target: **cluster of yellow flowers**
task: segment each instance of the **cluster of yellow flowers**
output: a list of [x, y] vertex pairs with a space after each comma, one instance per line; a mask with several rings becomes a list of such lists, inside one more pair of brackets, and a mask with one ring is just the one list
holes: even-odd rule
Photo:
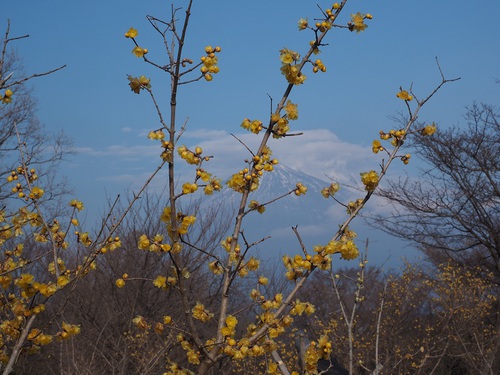
[[80, 333], [80, 327], [76, 325], [69, 324], [65, 322], [62, 322], [62, 331], [55, 335], [60, 340], [64, 340], [68, 339], [72, 336], [76, 335]]
[[55, 245], [59, 248], [65, 249], [69, 247], [69, 243], [65, 241], [67, 233], [61, 230], [60, 222], [55, 218], [52, 223], [45, 226], [40, 223], [36, 223], [32, 222], [31, 225], [40, 227], [40, 231], [35, 233], [35, 241], [44, 243], [48, 241], [47, 235], [49, 235]]
[[197, 302], [195, 306], [192, 309], [192, 314], [194, 318], [203, 322], [206, 322], [213, 318], [214, 314], [209, 312], [201, 302]]
[[312, 264], [317, 267], [324, 270], [330, 268], [331, 264], [331, 260], [330, 255], [340, 253], [343, 259], [350, 260], [357, 258], [359, 255], [359, 251], [353, 240], [356, 236], [356, 233], [348, 228], [346, 228], [339, 240], [331, 241], [326, 246], [315, 246], [314, 250], [317, 254], [312, 259]]
[[210, 46], [205, 47], [206, 56], [201, 57], [202, 65], [200, 69], [206, 81], [212, 81], [213, 77], [212, 73], [213, 74], [217, 74], [219, 72], [219, 68], [217, 64], [219, 60], [215, 54], [221, 52], [221, 47], [218, 46], [214, 48]]
[[332, 22], [330, 21], [323, 21], [321, 22], [316, 22], [315, 27], [316, 25], [317, 30], [323, 33], [324, 32], [331, 29], [332, 25]]
[[129, 85], [131, 89], [134, 93], [139, 94], [142, 89], [149, 89], [151, 88], [150, 79], [143, 75], [139, 77], [133, 77], [129, 75], [128, 77], [129, 83]]
[[322, 61], [321, 59], [318, 59], [314, 62], [313, 67], [313, 73], [317, 73], [318, 71], [325, 72], [326, 72], [326, 67]]
[[271, 117], [271, 126], [273, 126], [273, 138], [280, 138], [285, 135], [289, 130], [289, 120], [298, 120], [298, 113], [297, 104], [293, 103], [289, 100], [288, 100], [284, 107], [285, 115], [281, 116], [279, 112], [273, 113]]
[[370, 170], [372, 171], [360, 173], [361, 177], [361, 181], [365, 186], [365, 190], [369, 191], [373, 191], [378, 185], [379, 181], [379, 177], [377, 172], [373, 170]]
[[[392, 129], [387, 133], [381, 130], [379, 133], [382, 140], [387, 140], [391, 139], [391, 145], [395, 147], [403, 144], [406, 138], [407, 134], [405, 130], [401, 129], [397, 130]], [[376, 153], [383, 150], [384, 148], [379, 145], [375, 142], [373, 142], [372, 146], [372, 150], [375, 154]]]
[[308, 190], [306, 186], [305, 187], [302, 183], [298, 183], [297, 182], [295, 192], [294, 190], [295, 195], [299, 196], [301, 195], [305, 195], [307, 191]]
[[265, 212], [265, 206], [260, 204], [255, 200], [251, 200], [248, 206], [251, 210], [255, 210], [261, 214]]
[[199, 164], [202, 160], [203, 159], [201, 156], [202, 152], [203, 152], [201, 147], [196, 147], [194, 151], [189, 150], [185, 145], [181, 145], [183, 146], [178, 147], [177, 151], [181, 158], [185, 160], [188, 164], [195, 165]]
[[220, 275], [224, 272], [224, 268], [222, 266], [219, 261], [213, 261], [208, 263], [209, 270], [214, 274], [216, 275]]
[[196, 365], [200, 365], [200, 352], [193, 348], [193, 345], [188, 341], [186, 339], [183, 334], [178, 334], [177, 336], [177, 340], [180, 344], [182, 348], [186, 351], [186, 355], [189, 363]]
[[302, 302], [298, 299], [296, 299], [290, 312], [291, 315], [296, 315], [300, 316], [304, 313], [307, 315], [312, 315], [315, 311], [315, 306], [308, 302]]
[[305, 356], [305, 368], [308, 373], [317, 373], [317, 364], [320, 359], [329, 359], [332, 351], [332, 346], [328, 339], [328, 335], [323, 335], [319, 338], [318, 342], [312, 341], [306, 351]]
[[297, 85], [301, 84], [305, 81], [306, 77], [299, 69], [298, 64], [301, 55], [294, 51], [285, 48], [280, 51], [280, 59], [282, 64], [281, 68], [281, 72], [289, 83]]
[[151, 131], [149, 132], [147, 137], [152, 140], [163, 140], [165, 137], [165, 133], [161, 130], [154, 130], [156, 131]]
[[222, 187], [221, 182], [221, 180], [216, 178], [211, 178], [208, 182], [208, 183], [204, 188], [204, 193], [207, 195], [213, 195], [211, 194], [215, 191], [220, 191]]
[[240, 277], [244, 277], [248, 275], [249, 271], [256, 271], [259, 267], [261, 262], [254, 257], [252, 257], [246, 262], [242, 262], [241, 266], [237, 270]]
[[169, 163], [173, 161], [173, 154], [174, 146], [172, 142], [163, 140], [161, 142], [161, 146], [163, 149], [162, 154], [161, 152], [160, 156], [165, 162], [169, 162]]
[[3, 95], [0, 94], [0, 99], [4, 104], [8, 104], [12, 102], [12, 97], [13, 93], [10, 89], [6, 89]]
[[84, 206], [82, 202], [75, 199], [74, 199], [70, 201], [69, 204], [70, 207], [74, 207], [76, 210], [81, 211], [84, 209]]
[[282, 260], [287, 270], [286, 275], [287, 279], [294, 281], [301, 277], [303, 277], [307, 271], [312, 269], [312, 257], [308, 254], [304, 259], [301, 255], [296, 255], [292, 258], [286, 254], [282, 259]]
[[358, 33], [363, 31], [369, 26], [363, 22], [366, 19], [371, 19], [374, 17], [370, 14], [362, 14], [359, 12], [355, 13], [357, 14], [351, 14], [351, 20], [348, 24], [349, 30], [351, 31], [355, 31]]
[[233, 238], [229, 235], [225, 240], [221, 241], [221, 245], [229, 254], [229, 260], [235, 264], [239, 263], [241, 251], [240, 245], [238, 242], [233, 250], [232, 248]]
[[376, 154], [381, 151], [385, 150], [386, 149], [382, 146], [380, 141], [378, 140], [374, 140], [372, 143], [372, 152]]
[[252, 133], [257, 134], [263, 129], [263, 126], [262, 121], [258, 120], [251, 120], [247, 118], [246, 118], [241, 122], [241, 127], [252, 132]]
[[406, 165], [409, 164], [409, 161], [411, 157], [411, 154], [407, 153], [409, 154], [406, 154], [400, 157], [401, 161]]
[[153, 252], [168, 252], [172, 250], [172, 246], [167, 243], [162, 243], [163, 239], [163, 236], [158, 234], [154, 236], [152, 240], [149, 239], [147, 235], [144, 234], [139, 237], [138, 244], [138, 248], [142, 250], [147, 250]]
[[87, 247], [91, 245], [93, 241], [91, 239], [89, 236], [88, 232], [85, 232], [81, 233], [77, 231], [75, 231], [75, 234], [77, 238], [77, 242], [82, 244], [83, 246]]
[[244, 168], [237, 173], [232, 175], [230, 179], [225, 183], [234, 191], [242, 193], [246, 189], [253, 191], [257, 189], [259, 185], [259, 178], [263, 175], [263, 171], [270, 172], [274, 170], [274, 165], [276, 165], [280, 162], [276, 159], [271, 159], [272, 151], [267, 145], [262, 150], [260, 155], [255, 155], [251, 161], [251, 167], [249, 161], [249, 168]]
[[321, 191], [322, 196], [326, 199], [330, 197], [333, 197], [340, 189], [340, 185], [337, 183], [331, 183], [330, 186], [323, 188]]
[[117, 236], [116, 236], [112, 238], [111, 237], [107, 239], [105, 244], [101, 247], [100, 252], [101, 253], [103, 254], [108, 252], [109, 251], [113, 251], [122, 246], [122, 244], [120, 238]]
[[182, 185], [182, 193], [187, 195], [188, 194], [194, 193], [198, 189], [198, 185], [195, 183], [191, 183], [187, 182]]
[[28, 340], [33, 342], [35, 345], [39, 346], [46, 345], [52, 342], [53, 341], [53, 337], [52, 336], [48, 334], [44, 334], [40, 329], [35, 328], [30, 331], [27, 338]]

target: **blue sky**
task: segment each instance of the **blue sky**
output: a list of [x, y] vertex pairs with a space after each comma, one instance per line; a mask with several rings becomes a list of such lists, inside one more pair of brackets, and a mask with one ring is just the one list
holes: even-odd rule
[[[380, 160], [370, 154], [370, 144], [380, 130], [397, 126], [388, 117], [404, 110], [403, 103], [394, 96], [400, 86], [407, 87], [412, 83], [417, 96], [423, 97], [439, 83], [440, 77], [435, 61], [437, 55], [447, 78], [461, 77], [460, 81], [446, 86], [423, 110], [420, 120], [435, 121], [442, 127], [460, 123], [464, 107], [475, 100], [495, 104], [500, 100], [500, 85], [494, 82], [500, 77], [499, 33], [497, 23], [500, 6], [498, 0], [467, 1], [435, 0], [410, 1], [396, 0], [372, 1], [350, 0], [340, 21], [347, 22], [349, 14], [358, 11], [374, 15], [367, 30], [359, 34], [337, 29], [331, 33], [321, 56], [328, 70], [325, 74], [308, 74], [307, 83], [293, 91], [291, 99], [299, 105], [299, 120], [291, 124], [293, 129], [307, 132], [303, 138], [272, 144], [277, 157], [285, 164], [324, 179], [329, 175], [346, 182], [368, 168], [376, 168]], [[159, 127], [155, 113], [146, 95], [134, 95], [127, 85], [126, 74], [150, 76], [158, 95], [165, 93], [169, 80], [131, 54], [132, 43], [122, 35], [132, 26], [139, 30], [138, 42], [149, 49], [151, 58], [163, 58], [161, 41], [154, 33], [144, 17], [147, 13], [166, 20], [170, 14], [170, 2], [157, 0], [142, 1], [118, 0], [76, 2], [47, 0], [47, 1], [7, 1], [1, 6], [0, 29], [4, 31], [7, 17], [11, 20], [11, 36], [30, 34], [30, 38], [18, 42], [15, 47], [23, 59], [27, 73], [42, 72], [67, 63], [65, 70], [32, 82], [39, 105], [38, 116], [50, 131], [64, 130], [74, 141], [78, 154], [64, 165], [63, 173], [69, 177], [77, 196], [84, 200], [92, 217], [101, 210], [106, 194], [112, 196], [129, 188], [136, 188], [158, 162], [158, 147], [146, 138], [147, 131]], [[211, 83], [201, 82], [182, 88], [179, 97], [179, 119], [190, 118], [184, 140], [188, 146], [199, 145], [216, 156], [212, 170], [223, 177], [240, 168], [239, 161], [246, 157], [243, 149], [228, 133], [243, 134], [239, 125], [244, 117], [265, 119], [269, 111], [269, 94], [277, 103], [287, 83], [279, 72], [278, 52], [283, 46], [304, 53], [313, 34], [297, 30], [297, 20], [302, 17], [312, 20], [320, 14], [316, 4], [327, 6], [331, 2], [259, 0], [248, 2], [221, 0], [217, 1], [195, 1], [187, 43], [188, 56], [198, 61], [206, 44], [222, 46], [219, 58], [220, 72]], [[168, 105], [168, 98], [163, 95], [162, 102]]]

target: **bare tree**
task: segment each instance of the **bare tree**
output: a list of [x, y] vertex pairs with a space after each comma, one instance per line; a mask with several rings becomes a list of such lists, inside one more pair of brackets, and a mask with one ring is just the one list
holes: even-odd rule
[[423, 251], [438, 263], [449, 257], [463, 265], [479, 265], [485, 270], [493, 272], [497, 283], [500, 283], [500, 133], [499, 113], [496, 108], [490, 105], [475, 103], [467, 109], [465, 116], [468, 125], [464, 128], [456, 126], [441, 131], [431, 139], [424, 137], [415, 137], [415, 147], [430, 166], [419, 179], [408, 178], [389, 183], [388, 188], [379, 190], [379, 194], [387, 199], [394, 206], [395, 214], [391, 217], [378, 217], [373, 221], [376, 226], [395, 236], [412, 241]]
[[29, 35], [14, 37], [10, 36], [10, 21], [9, 21], [3, 38], [0, 43], [0, 158], [3, 162], [0, 166], [0, 200], [4, 207], [7, 198], [14, 196], [7, 178], [18, 167], [19, 145], [24, 145], [23, 149], [26, 165], [37, 170], [37, 175], [44, 180], [44, 184], [49, 192], [44, 200], [53, 199], [63, 194], [67, 188], [60, 179], [55, 179], [56, 169], [63, 157], [70, 154], [72, 142], [63, 132], [52, 134], [45, 129], [36, 116], [36, 101], [33, 97], [28, 83], [31, 79], [47, 75], [64, 68], [64, 66], [42, 73], [37, 73], [30, 75], [25, 74], [22, 61], [10, 44], [29, 37]]

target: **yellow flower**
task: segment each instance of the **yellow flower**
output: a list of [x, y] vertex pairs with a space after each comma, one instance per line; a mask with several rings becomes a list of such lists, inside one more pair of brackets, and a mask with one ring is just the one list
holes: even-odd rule
[[281, 50], [280, 51], [280, 59], [283, 64], [291, 64], [294, 62], [298, 61], [300, 58], [300, 54], [294, 51], [285, 48]]
[[379, 178], [378, 173], [372, 170], [371, 171], [362, 173], [360, 174], [362, 183], [365, 185], [365, 190], [369, 191], [373, 191], [377, 187]]
[[264, 276], [260, 276], [258, 280], [258, 283], [265, 286], [266, 285], [268, 284], [268, 278]]
[[120, 278], [121, 279], [117, 279], [115, 283], [118, 288], [121, 288], [125, 286], [125, 282], [124, 279]]
[[301, 18], [298, 23], [298, 27], [300, 31], [306, 29], [308, 26], [308, 22], [307, 18], [305, 19]]
[[236, 317], [232, 315], [228, 315], [225, 320], [227, 327], [232, 328], [232, 329], [235, 328], [238, 322], [238, 321]]
[[206, 310], [204, 305], [199, 302], [197, 302], [195, 306], [194, 306], [192, 310], [192, 314], [195, 319], [200, 320], [203, 322], [207, 322], [209, 320], [213, 317], [213, 314]]
[[37, 186], [34, 186], [31, 190], [30, 195], [29, 193], [29, 198], [33, 199], [37, 199], [41, 198], [44, 194], [44, 190]]
[[183, 194], [189, 194], [193, 193], [198, 189], [198, 185], [195, 183], [190, 183], [188, 182], [183, 184], [182, 189]]
[[380, 151], [382, 151], [385, 149], [383, 148], [385, 147], [381, 146], [381, 142], [378, 140], [374, 140], [372, 143], [372, 152], [376, 154]]
[[431, 123], [433, 124], [427, 125], [422, 129], [421, 134], [424, 135], [429, 136], [435, 133], [437, 129], [435, 123]]
[[413, 96], [408, 93], [409, 92], [405, 90], [401, 90], [400, 92], [396, 94], [397, 97], [403, 100], [407, 101], [411, 101], [413, 98]]
[[153, 282], [154, 285], [158, 288], [165, 288], [167, 287], [166, 283], [167, 279], [165, 276], [158, 276]]
[[351, 14], [351, 20], [349, 24], [349, 27], [351, 31], [355, 31], [358, 33], [363, 31], [369, 26], [364, 23], [364, 19], [367, 17], [359, 12], [355, 13], [357, 14]]
[[137, 37], [138, 33], [139, 32], [135, 29], [131, 27], [125, 34], [125, 37], [128, 38], [133, 38]]
[[149, 238], [144, 234], [140, 236], [138, 243], [138, 248], [142, 250], [145, 250], [149, 248], [150, 244], [151, 244]]
[[302, 183], [297, 183], [296, 186], [296, 190], [294, 191], [295, 195], [299, 196], [307, 193], [307, 187], [301, 184]]
[[74, 199], [69, 202], [69, 204], [70, 206], [75, 208], [79, 211], [83, 210], [84, 208], [84, 206], [82, 202], [75, 199]]
[[13, 92], [9, 89], [8, 89], [4, 92], [4, 96], [0, 95], [0, 98], [4, 104], [7, 104], [12, 102], [12, 98]]
[[223, 267], [222, 267], [218, 261], [213, 261], [208, 264], [210, 270], [213, 274], [217, 275], [221, 275], [224, 271]]
[[58, 277], [57, 281], [57, 285], [60, 289], [61, 288], [65, 286], [69, 283], [70, 279], [69, 276], [63, 275], [62, 275]]
[[149, 88], [151, 87], [150, 83], [150, 79], [143, 75], [138, 78], [137, 77], [133, 77], [129, 75], [128, 78], [129, 81], [129, 85], [131, 89], [134, 93], [139, 94], [141, 89]]
[[[62, 338], [68, 338], [71, 336], [76, 335], [80, 333], [80, 327], [76, 325], [69, 324], [64, 322], [62, 322], [62, 330], [63, 328], [62, 334]], [[63, 335], [65, 333], [68, 335]]]
[[289, 120], [296, 120], [298, 119], [298, 115], [297, 104], [292, 103], [289, 99], [284, 107], [284, 109], [285, 111]]
[[142, 48], [138, 46], [136, 46], [132, 51], [132, 52], [135, 56], [140, 58], [141, 57], [148, 53], [148, 50], [144, 48]]

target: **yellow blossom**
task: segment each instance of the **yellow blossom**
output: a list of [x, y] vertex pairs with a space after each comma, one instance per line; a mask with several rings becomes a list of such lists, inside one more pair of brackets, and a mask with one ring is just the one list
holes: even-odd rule
[[210, 313], [201, 302], [197, 302], [195, 306], [193, 307], [192, 312], [193, 317], [203, 322], [207, 322], [209, 320], [213, 317], [213, 313]]
[[295, 195], [299, 196], [307, 193], [307, 187], [300, 183], [297, 183], [296, 186], [296, 190], [294, 191]]
[[298, 27], [300, 31], [306, 29], [308, 26], [308, 22], [307, 18], [305, 19], [301, 18], [298, 23]]
[[73, 207], [79, 211], [80, 211], [84, 209], [84, 206], [82, 202], [75, 199], [74, 199], [69, 202], [69, 204], [72, 208]]
[[385, 147], [381, 146], [381, 142], [378, 140], [374, 140], [372, 143], [372, 152], [376, 154], [380, 151], [382, 151], [385, 149], [383, 148]]
[[149, 52], [148, 51], [148, 50], [144, 48], [137, 46], [132, 50], [132, 53], [137, 57], [142, 57]]
[[70, 280], [69, 276], [65, 275], [62, 275], [58, 277], [57, 281], [57, 285], [60, 289], [61, 288], [67, 285], [70, 281]]
[[125, 34], [125, 37], [128, 38], [133, 38], [137, 37], [138, 33], [139, 32], [135, 29], [131, 27]]
[[365, 185], [365, 190], [369, 191], [373, 191], [377, 187], [379, 178], [378, 173], [372, 170], [371, 171], [362, 173], [360, 174], [362, 183]]
[[166, 285], [167, 278], [164, 276], [158, 276], [153, 282], [154, 285], [158, 288], [163, 288], [165, 289], [167, 287], [167, 283]]
[[138, 248], [144, 250], [148, 249], [150, 245], [151, 244], [149, 238], [144, 234], [139, 237], [138, 246]]
[[44, 194], [44, 190], [37, 186], [33, 186], [29, 195], [29, 198], [33, 199], [37, 199], [41, 198]]
[[421, 133], [424, 135], [429, 136], [435, 133], [437, 129], [437, 128], [435, 123], [431, 123], [433, 124], [427, 125], [422, 129]]
[[9, 89], [7, 89], [4, 93], [3, 98], [1, 94], [0, 97], [0, 98], [4, 104], [8, 104], [12, 102], [12, 98], [13, 92]]
[[403, 90], [402, 90], [396, 94], [397, 97], [403, 100], [407, 101], [411, 101], [413, 98], [414, 97], [407, 92], [409, 91]]
[[118, 279], [117, 279], [115, 283], [118, 288], [121, 288], [125, 286], [125, 282], [124, 279], [120, 278]]
[[364, 23], [364, 19], [367, 17], [359, 12], [355, 13], [357, 14], [351, 14], [351, 20], [349, 24], [350, 29], [351, 31], [355, 31], [358, 33], [363, 31], [369, 26]]
[[232, 328], [232, 329], [235, 328], [238, 322], [238, 321], [236, 317], [232, 315], [228, 315], [225, 320], [227, 327]]
[[298, 115], [297, 104], [292, 103], [289, 99], [284, 107], [284, 109], [285, 111], [289, 120], [296, 120], [298, 119]]

